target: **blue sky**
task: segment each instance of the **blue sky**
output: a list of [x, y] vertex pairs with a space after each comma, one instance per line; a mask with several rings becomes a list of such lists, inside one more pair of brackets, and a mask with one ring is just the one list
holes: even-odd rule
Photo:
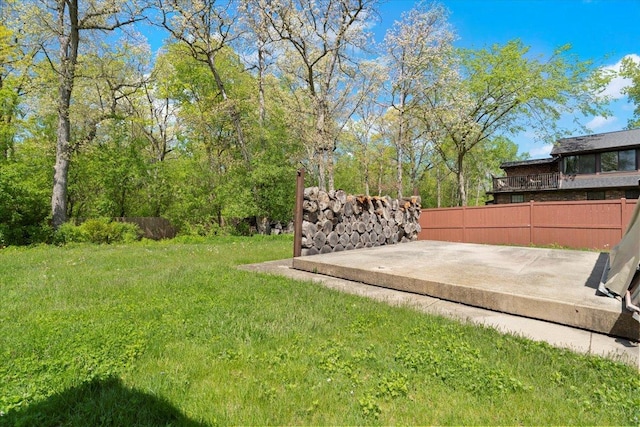
[[[572, 46], [571, 51], [582, 60], [590, 59], [598, 66], [615, 68], [625, 55], [640, 55], [640, 0], [440, 0], [450, 11], [449, 20], [458, 35], [457, 46], [472, 48], [481, 48], [518, 38], [536, 54], [549, 55], [555, 48], [567, 44]], [[628, 118], [632, 116], [633, 105], [619, 94], [619, 89], [625, 82], [617, 80], [608, 89], [608, 93], [618, 98], [610, 106], [612, 113], [611, 117], [581, 117], [579, 121], [595, 133], [621, 130], [626, 126]], [[380, 23], [375, 27], [376, 39], [382, 40], [385, 31], [395, 20], [399, 20], [402, 12], [411, 9], [416, 2], [412, 0], [389, 0], [380, 8]], [[529, 152], [532, 158], [543, 158], [548, 156], [551, 146], [534, 140], [532, 135], [526, 132], [513, 138], [520, 148], [520, 152]]]

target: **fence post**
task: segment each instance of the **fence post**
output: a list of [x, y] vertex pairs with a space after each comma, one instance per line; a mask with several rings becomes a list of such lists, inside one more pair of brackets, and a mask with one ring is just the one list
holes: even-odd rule
[[467, 222], [466, 215], [466, 206], [463, 205], [462, 208], [462, 226], [463, 230], [462, 242], [465, 243], [469, 243], [467, 242], [466, 229], [466, 220]]
[[529, 244], [532, 245], [534, 244], [534, 213], [533, 215], [534, 209], [534, 200], [530, 200], [529, 205], [529, 240], [530, 240]]
[[305, 172], [303, 168], [302, 168], [297, 171], [296, 187], [296, 194], [294, 218], [294, 239], [293, 258], [301, 256], [302, 248], [302, 232], [303, 210], [304, 186], [304, 178]]
[[625, 226], [624, 219], [626, 211], [626, 198], [621, 198], [620, 203], [620, 240], [621, 240], [624, 234], [625, 230]]

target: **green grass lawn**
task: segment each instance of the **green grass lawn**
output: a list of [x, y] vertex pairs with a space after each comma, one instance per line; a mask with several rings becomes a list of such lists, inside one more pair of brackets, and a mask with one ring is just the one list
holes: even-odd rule
[[509, 424], [639, 424], [640, 414], [640, 376], [633, 368], [601, 358], [579, 355], [484, 328], [460, 323], [334, 291], [315, 284], [237, 270], [236, 265], [290, 257], [292, 240], [288, 237], [226, 238], [205, 243], [163, 242], [126, 245], [13, 248], [0, 250], [0, 425], [269, 425]]

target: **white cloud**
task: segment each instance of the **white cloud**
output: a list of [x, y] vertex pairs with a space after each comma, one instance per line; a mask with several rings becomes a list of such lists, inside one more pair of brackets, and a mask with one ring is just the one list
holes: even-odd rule
[[594, 131], [607, 126], [616, 122], [617, 118], [614, 116], [606, 118], [601, 116], [597, 116], [584, 125], [591, 130]]
[[622, 104], [620, 107], [621, 110], [627, 112], [632, 112], [635, 110], [635, 106], [633, 104], [629, 103], [625, 104]]
[[553, 144], [546, 144], [541, 146], [537, 146], [533, 148], [529, 151], [529, 155], [533, 158], [541, 158], [550, 156], [550, 153], [553, 147]]
[[[631, 80], [616, 75], [620, 70], [622, 63], [622, 59], [614, 64], [603, 67], [603, 70], [607, 73], [613, 73], [615, 76], [607, 86], [599, 95], [609, 96], [613, 99], [619, 99], [624, 96], [621, 92], [622, 89], [631, 85]], [[623, 59], [629, 58], [635, 62], [640, 64], [640, 56], [636, 54], [628, 54]]]

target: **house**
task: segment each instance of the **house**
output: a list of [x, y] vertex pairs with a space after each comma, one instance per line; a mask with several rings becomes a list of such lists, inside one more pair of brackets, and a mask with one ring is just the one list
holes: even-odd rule
[[551, 152], [551, 158], [502, 163], [501, 167], [507, 176], [493, 178], [493, 190], [487, 193], [493, 195], [493, 203], [500, 204], [539, 201], [590, 200], [637, 199], [640, 193], [640, 129], [629, 130], [559, 139]]

